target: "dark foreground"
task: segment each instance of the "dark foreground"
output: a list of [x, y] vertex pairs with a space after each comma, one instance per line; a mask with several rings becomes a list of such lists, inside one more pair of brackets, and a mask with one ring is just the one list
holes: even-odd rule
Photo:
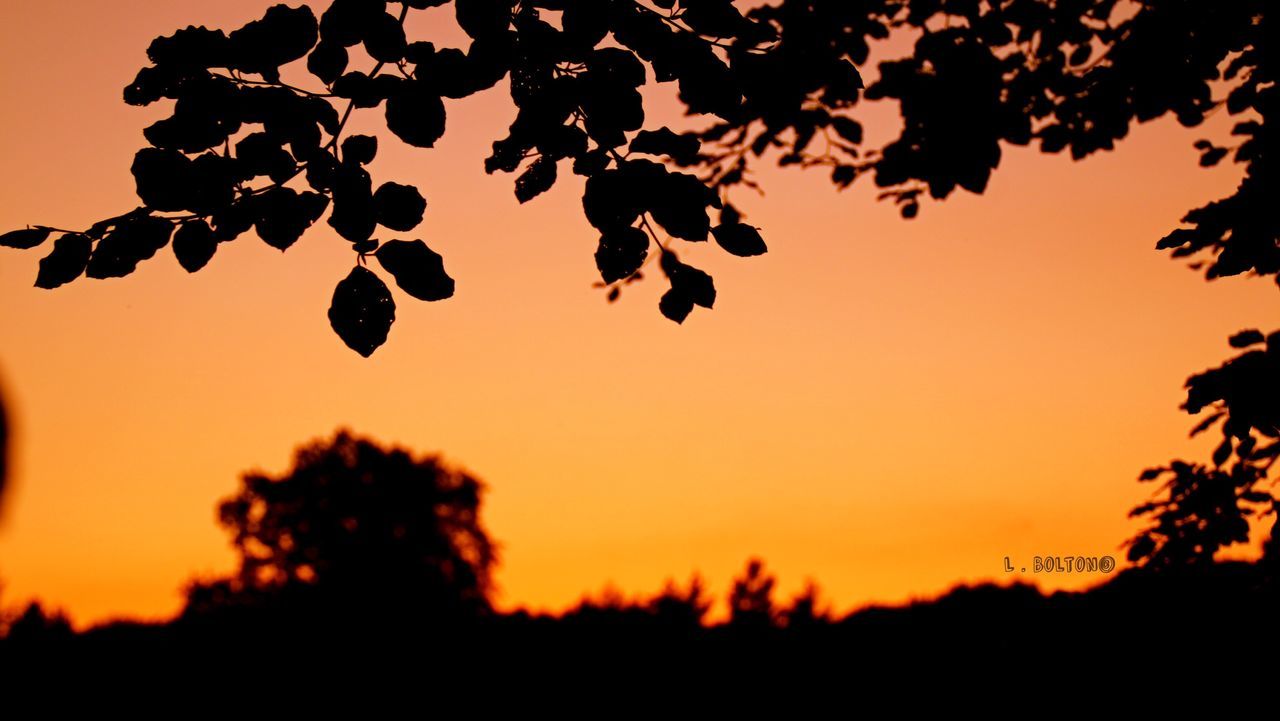
[[701, 623], [707, 607], [697, 594], [669, 591], [646, 602], [585, 603], [559, 616], [512, 613], [416, 615], [394, 604], [298, 597], [259, 603], [195, 607], [166, 624], [115, 622], [74, 634], [62, 621], [31, 611], [13, 624], [0, 649], [6, 677], [80, 672], [203, 683], [207, 673], [230, 674], [247, 688], [270, 689], [270, 685], [322, 680], [410, 678], [413, 689], [472, 694], [487, 689], [536, 688], [540, 700], [599, 693], [639, 703], [678, 689], [713, 691], [727, 703], [768, 699], [796, 702], [890, 696], [907, 705], [942, 702], [941, 691], [1075, 703], [1123, 692], [1167, 700], [1179, 694], [1203, 694], [1227, 681], [1242, 691], [1256, 678], [1274, 690], [1277, 674], [1276, 584], [1255, 564], [1219, 564], [1204, 570], [1170, 575], [1128, 571], [1089, 592], [1044, 594], [1027, 585], [959, 587], [934, 600], [897, 607], [870, 607], [841, 618], [827, 617], [800, 602], [783, 611], [739, 602], [731, 622], [715, 625]]

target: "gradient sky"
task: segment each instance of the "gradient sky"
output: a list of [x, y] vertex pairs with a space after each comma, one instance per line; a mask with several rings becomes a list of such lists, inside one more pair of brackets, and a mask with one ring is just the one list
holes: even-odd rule
[[[329, 329], [325, 313], [334, 284], [352, 267], [350, 248], [321, 223], [283, 256], [250, 235], [222, 247], [207, 269], [188, 277], [167, 249], [127, 279], [77, 282], [53, 292], [32, 288], [40, 252], [0, 252], [0, 372], [17, 426], [16, 475], [0, 534], [1, 605], [37, 596], [83, 623], [120, 615], [157, 617], [177, 611], [187, 579], [230, 571], [234, 559], [212, 509], [248, 469], [284, 471], [297, 444], [342, 427], [445, 456], [488, 482], [483, 519], [502, 547], [500, 604], [557, 609], [609, 583], [628, 593], [655, 592], [666, 578], [700, 572], [719, 596], [750, 555], [765, 558], [787, 596], [813, 577], [839, 610], [936, 593], [957, 582], [1005, 578], [1003, 557], [1028, 565], [1033, 555], [1124, 555], [1118, 545], [1137, 528], [1125, 512], [1153, 490], [1134, 481], [1140, 469], [1179, 456], [1206, 457], [1205, 445], [1185, 437], [1193, 421], [1178, 410], [1185, 376], [1227, 358], [1226, 336], [1242, 328], [1274, 326], [1276, 290], [1260, 280], [1209, 283], [1152, 248], [1186, 210], [1230, 192], [1239, 178], [1235, 166], [1199, 170], [1193, 140], [1229, 126], [1225, 117], [1191, 132], [1168, 120], [1139, 128], [1119, 150], [1080, 162], [1013, 148], [984, 196], [961, 194], [906, 223], [867, 186], [839, 194], [820, 173], [772, 170], [760, 174], [768, 195], [737, 198], [771, 246], [767, 256], [745, 260], [686, 243], [682, 257], [714, 273], [720, 294], [714, 311], [697, 310], [681, 328], [658, 314], [659, 279], [628, 288], [613, 306], [593, 287], [595, 234], [582, 217], [577, 177], [521, 208], [512, 196], [512, 176], [485, 176], [481, 161], [515, 114], [502, 90], [449, 104], [449, 133], [432, 152], [384, 141], [373, 177], [419, 184], [431, 204], [418, 234], [443, 255], [459, 291], [451, 301], [425, 305], [401, 295], [391, 341], [367, 361], [346, 348]], [[76, 0], [59, 3], [6, 3], [0, 13], [0, 228], [34, 223], [77, 228], [137, 205], [128, 168], [144, 127], [164, 110], [126, 107], [120, 99], [151, 38], [190, 23], [232, 28], [261, 14], [267, 2], [163, 0], [129, 4]], [[1027, 576], [1047, 588], [1079, 587], [1097, 576]], [[891, 132], [892, 107], [875, 114]]]

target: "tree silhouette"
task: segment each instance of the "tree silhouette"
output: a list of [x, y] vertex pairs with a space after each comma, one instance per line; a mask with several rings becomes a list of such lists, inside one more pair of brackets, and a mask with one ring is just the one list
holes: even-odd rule
[[[713, 240], [734, 256], [759, 256], [767, 246], [729, 197], [737, 186], [757, 187], [751, 171], [762, 160], [822, 170], [841, 188], [869, 175], [907, 219], [918, 214], [923, 199], [984, 190], [1007, 145], [1027, 145], [1079, 159], [1115, 146], [1135, 124], [1171, 115], [1190, 128], [1222, 109], [1237, 118], [1228, 146], [1207, 138], [1196, 141], [1204, 167], [1229, 157], [1245, 169], [1237, 192], [1193, 210], [1156, 245], [1215, 278], [1248, 273], [1280, 279], [1280, 223], [1268, 206], [1275, 193], [1276, 65], [1263, 40], [1276, 35], [1275, 9], [1265, 0], [1213, 3], [1185, 0], [785, 0], [745, 10], [725, 0], [334, 0], [318, 18], [309, 7], [272, 6], [263, 17], [230, 33], [192, 26], [151, 43], [148, 65], [123, 94], [134, 105], [174, 100], [172, 115], [148, 127], [132, 168], [142, 206], [77, 231], [37, 225], [0, 235], [0, 245], [33, 249], [57, 234], [35, 283], [50, 289], [78, 279], [124, 276], [168, 244], [191, 273], [207, 265], [219, 245], [254, 230], [263, 241], [284, 251], [321, 217], [352, 246], [356, 266], [337, 285], [327, 314], [344, 343], [366, 357], [384, 343], [395, 318], [395, 298], [374, 266], [411, 297], [435, 302], [455, 292], [442, 258], [421, 241], [386, 237], [416, 229], [427, 207], [419, 189], [391, 182], [376, 185], [364, 166], [378, 153], [377, 138], [342, 134], [354, 111], [379, 109], [390, 132], [409, 145], [430, 149], [447, 129], [445, 101], [489, 90], [506, 78], [518, 114], [485, 163], [487, 172], [517, 173], [515, 194], [524, 203], [553, 187], [562, 167], [586, 178], [583, 212], [601, 236], [595, 258], [610, 301], [654, 259], [671, 286], [658, 304], [664, 316], [681, 323], [696, 307], [712, 308], [718, 292], [710, 275], [678, 260], [678, 243]], [[648, 126], [639, 88], [650, 81], [675, 84], [685, 110], [703, 123], [695, 132]], [[410, 40], [403, 30], [408, 13], [447, 5], [471, 42], [465, 50]], [[856, 111], [862, 99], [897, 101], [904, 121], [896, 136], [879, 146], [867, 144]], [[882, 61], [864, 94], [861, 73], [874, 45], [896, 34], [916, 37], [909, 56]], [[1223, 428], [1240, 464], [1257, 464], [1253, 432], [1272, 438], [1262, 426]], [[318, 84], [307, 89], [282, 81], [282, 67], [301, 61]], [[1174, 487], [1195, 475], [1174, 474]]]
[[[1176, 460], [1168, 466], [1146, 470], [1139, 479], [1144, 481], [1166, 478], [1155, 499], [1134, 509], [1130, 515], [1148, 517], [1153, 523], [1129, 541], [1129, 559], [1154, 568], [1181, 567], [1211, 561], [1220, 548], [1249, 541], [1250, 517], [1276, 515], [1277, 499], [1263, 484], [1280, 453], [1280, 332], [1265, 337], [1257, 330], [1245, 330], [1231, 337], [1231, 346], [1246, 350], [1222, 365], [1193, 376], [1187, 380], [1188, 397], [1182, 407], [1193, 415], [1209, 409], [1209, 413], [1192, 431], [1193, 437], [1220, 423], [1223, 438], [1213, 453], [1213, 467]], [[1274, 525], [1266, 553], [1276, 555], [1276, 529]]]
[[810, 580], [806, 584], [802, 592], [794, 597], [786, 608], [780, 612], [781, 619], [788, 629], [810, 629], [831, 623], [833, 619], [831, 610], [822, 603], [820, 590], [816, 582]]
[[741, 628], [766, 628], [773, 625], [778, 612], [773, 599], [773, 595], [776, 579], [765, 571], [763, 563], [760, 559], [751, 559], [747, 564], [742, 576], [734, 580], [729, 598], [730, 616], [730, 623]]
[[280, 477], [246, 474], [239, 492], [219, 505], [219, 521], [230, 533], [241, 563], [234, 578], [194, 585], [189, 595], [192, 610], [199, 611], [237, 604], [270, 603], [282, 597], [346, 610], [369, 609], [428, 617], [474, 616], [488, 611], [495, 550], [478, 518], [482, 483], [465, 473], [445, 467], [436, 457], [416, 458], [400, 448], [385, 448], [342, 430], [329, 441], [311, 443], [297, 451], [292, 470]]

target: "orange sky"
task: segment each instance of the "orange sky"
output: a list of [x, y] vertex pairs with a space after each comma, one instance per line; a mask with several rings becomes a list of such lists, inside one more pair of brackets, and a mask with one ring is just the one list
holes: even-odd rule
[[[750, 554], [765, 557], [788, 595], [812, 576], [840, 609], [938, 592], [958, 581], [1003, 577], [1003, 556], [1114, 554], [1135, 528], [1125, 513], [1150, 490], [1134, 481], [1139, 470], [1177, 455], [1205, 457], [1204, 446], [1185, 439], [1192, 421], [1177, 410], [1184, 377], [1227, 357], [1226, 336], [1246, 326], [1273, 327], [1276, 291], [1263, 281], [1209, 283], [1152, 249], [1184, 212], [1235, 187], [1237, 168], [1198, 169], [1191, 141], [1206, 134], [1163, 121], [1140, 128], [1118, 151], [1081, 162], [1012, 149], [984, 196], [960, 195], [906, 223], [867, 186], [838, 194], [820, 173], [762, 172], [768, 196], [740, 200], [772, 248], [761, 258], [739, 260], [710, 247], [686, 248], [682, 256], [716, 275], [718, 306], [676, 327], [657, 313], [658, 280], [630, 288], [611, 307], [593, 287], [595, 234], [581, 215], [579, 179], [571, 177], [524, 208], [515, 203], [510, 176], [485, 176], [481, 161], [514, 114], [499, 91], [449, 104], [450, 130], [435, 151], [412, 150], [384, 140], [373, 177], [419, 184], [431, 203], [419, 235], [443, 255], [459, 291], [450, 301], [426, 305], [401, 296], [392, 340], [367, 361], [346, 348], [328, 328], [325, 312], [333, 287], [351, 268], [350, 248], [321, 223], [284, 256], [249, 235], [222, 247], [208, 268], [189, 277], [166, 250], [124, 280], [80, 281], [53, 292], [32, 288], [40, 252], [0, 253], [0, 369], [18, 426], [17, 474], [0, 534], [1, 605], [36, 595], [84, 622], [120, 615], [155, 617], [176, 611], [187, 578], [230, 570], [233, 558], [212, 510], [247, 468], [284, 471], [296, 444], [341, 427], [444, 455], [488, 481], [484, 521], [502, 545], [501, 604], [557, 609], [609, 582], [628, 592], [656, 592], [665, 578], [701, 571], [719, 596]], [[73, 0], [56, 4], [7, 3], [0, 17], [0, 228], [39, 223], [78, 228], [137, 204], [128, 167], [158, 109], [125, 106], [119, 92], [143, 63], [148, 40], [191, 22], [230, 29], [262, 13], [266, 2], [162, 0], [128, 4]], [[1076, 587], [1097, 577], [1040, 575], [1045, 587]]]

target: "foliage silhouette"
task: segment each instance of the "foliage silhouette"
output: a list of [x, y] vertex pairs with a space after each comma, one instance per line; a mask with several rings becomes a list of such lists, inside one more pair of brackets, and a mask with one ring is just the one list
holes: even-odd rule
[[478, 517], [482, 483], [464, 472], [447, 468], [436, 457], [416, 458], [400, 448], [385, 448], [341, 430], [330, 440], [311, 443], [297, 451], [292, 469], [280, 478], [251, 473], [243, 477], [241, 491], [220, 503], [219, 522], [229, 531], [240, 560], [239, 571], [232, 578], [194, 583], [188, 594], [190, 612], [201, 613], [224, 607], [285, 604], [330, 609], [371, 609], [420, 618], [474, 617], [488, 612], [496, 552]]
[[[403, 25], [408, 13], [451, 3], [336, 0], [317, 18], [310, 7], [271, 6], [263, 17], [229, 33], [194, 26], [155, 40], [147, 50], [151, 62], [124, 91], [125, 102], [138, 105], [173, 99], [173, 115], [150, 126], [132, 168], [143, 207], [59, 238], [39, 285], [52, 288], [78, 276], [115, 277], [129, 273], [177, 234], [174, 250], [187, 270], [203, 268], [218, 245], [254, 228], [269, 245], [285, 250], [332, 205], [329, 224], [354, 247], [359, 264], [378, 247], [377, 228], [410, 233], [419, 223], [426, 203], [414, 187], [384, 182], [375, 193], [365, 165], [378, 153], [376, 139], [341, 135], [353, 110], [382, 108], [389, 131], [408, 144], [429, 149], [447, 129], [444, 101], [488, 90], [507, 77], [518, 113], [508, 136], [495, 142], [485, 169], [514, 173], [521, 203], [552, 187], [562, 160], [588, 179], [583, 210], [602, 236], [597, 258], [611, 298], [648, 258], [648, 245], [669, 254], [654, 225], [674, 239], [699, 243], [711, 234], [732, 255], [759, 255], [767, 246], [727, 198], [731, 187], [750, 185], [753, 161], [774, 150], [779, 164], [828, 169], [839, 187], [867, 174], [913, 218], [924, 195], [943, 199], [959, 188], [982, 193], [1006, 143], [1085, 157], [1125, 138], [1131, 125], [1170, 114], [1189, 127], [1220, 107], [1247, 118], [1235, 126], [1236, 147], [1199, 141], [1204, 166], [1231, 156], [1247, 170], [1237, 194], [1194, 211], [1158, 245], [1179, 257], [1202, 255], [1208, 276], [1280, 272], [1276, 223], [1265, 210], [1272, 174], [1266, 152], [1274, 143], [1268, 121], [1276, 112], [1275, 72], [1260, 42], [1274, 23], [1261, 0], [1207, 6], [1187, 0], [1140, 0], [1128, 11], [1115, 0], [863, 0], [787, 0], [742, 11], [729, 0], [455, 0], [455, 21], [473, 41], [466, 50], [406, 39]], [[895, 31], [918, 34], [911, 56], [882, 62], [866, 97], [898, 101], [905, 122], [899, 136], [878, 147], [866, 147], [856, 109], [872, 45]], [[701, 132], [648, 128], [639, 86], [674, 82], [688, 113], [710, 120]], [[1, 245], [33, 249], [56, 230], [41, 225], [0, 236]], [[674, 295], [663, 301], [664, 314], [681, 322], [694, 303], [667, 266]], [[281, 81], [281, 69], [300, 61], [323, 87], [309, 90]], [[374, 277], [352, 292], [359, 303], [378, 303], [386, 288]], [[356, 45], [376, 63], [368, 73], [349, 68]], [[311, 188], [300, 193], [285, 186], [299, 177]], [[354, 348], [364, 354], [376, 338], [360, 337]], [[1225, 99], [1214, 99], [1214, 82], [1228, 90]], [[713, 230], [708, 209], [721, 211]]]
[[[269, 244], [284, 250], [333, 203], [329, 223], [363, 258], [377, 246], [376, 227], [410, 233], [426, 207], [416, 188], [387, 182], [375, 194], [365, 165], [377, 154], [376, 140], [340, 136], [353, 110], [383, 107], [388, 129], [409, 145], [431, 148], [447, 128], [443, 98], [466, 98], [508, 78], [518, 117], [485, 162], [488, 171], [519, 172], [515, 193], [523, 203], [554, 185], [560, 160], [590, 179], [583, 203], [589, 220], [602, 233], [601, 274], [608, 285], [637, 272], [638, 247], [615, 260], [618, 235], [639, 227], [661, 254], [667, 252], [649, 219], [677, 240], [703, 241], [710, 228], [708, 208], [722, 211], [715, 238], [732, 254], [757, 255], [766, 247], [727, 199], [727, 190], [751, 181], [752, 160], [776, 149], [779, 164], [828, 169], [840, 187], [868, 174], [912, 218], [925, 194], [943, 199], [959, 188], [982, 193], [1006, 143], [1084, 157], [1124, 139], [1131, 125], [1171, 113], [1190, 127], [1219, 107], [1250, 118], [1235, 125], [1240, 144], [1228, 149], [1200, 140], [1203, 165], [1215, 165], [1229, 154], [1248, 171], [1235, 196], [1198, 209], [1159, 244], [1179, 257], [1209, 253], [1208, 276], [1280, 272], [1275, 223], [1264, 211], [1271, 175], [1265, 150], [1274, 144], [1267, 121], [1275, 112], [1274, 72], [1260, 45], [1271, 24], [1261, 0], [1206, 6], [1186, 0], [1142, 0], [1128, 13], [1114, 0], [1051, 3], [1044, 0], [867, 0], [855, 3], [791, 0], [741, 11], [729, 0], [639, 3], [634, 0], [460, 0], [453, 2], [457, 23], [473, 41], [466, 50], [406, 39], [403, 24], [409, 12], [450, 3], [336, 0], [317, 19], [310, 7], [272, 6], [262, 18], [232, 32], [191, 27], [155, 40], [147, 50], [151, 63], [125, 91], [125, 101], [138, 105], [174, 99], [174, 115], [149, 127], [132, 169], [145, 207], [68, 236], [57, 263], [59, 280], [76, 271], [86, 242], [106, 246], [94, 277], [125, 275], [169, 241], [160, 225], [211, 225], [217, 242], [230, 241], [253, 226]], [[866, 98], [896, 100], [905, 121], [899, 136], [879, 147], [865, 147], [861, 123], [852, 114], [864, 86], [856, 65], [867, 64], [872, 45], [896, 31], [919, 33], [910, 57], [882, 62]], [[703, 131], [683, 133], [648, 127], [639, 88], [650, 79], [675, 83], [688, 112], [711, 120]], [[323, 88], [309, 90], [281, 82], [281, 68], [301, 60]], [[29, 249], [42, 243], [54, 229], [39, 226], [4, 235], [0, 244]], [[352, 47], [360, 46], [376, 65], [368, 72], [350, 69]], [[197, 270], [215, 245], [205, 241], [184, 265]], [[280, 192], [300, 176], [312, 190]], [[1213, 99], [1213, 82], [1228, 83], [1226, 99]]]
[[[766, 242], [731, 201], [732, 189], [758, 187], [751, 171], [761, 161], [823, 170], [841, 188], [869, 175], [906, 218], [916, 217], [924, 198], [946, 199], [958, 188], [981, 194], [1007, 145], [1029, 145], [1078, 159], [1112, 148], [1137, 124], [1169, 115], [1191, 128], [1221, 109], [1238, 118], [1229, 147], [1206, 138], [1195, 143], [1205, 167], [1229, 158], [1245, 168], [1237, 192], [1191, 211], [1156, 245], [1216, 278], [1247, 273], [1280, 279], [1280, 223], [1269, 207], [1276, 185], [1277, 68], [1264, 40], [1277, 34], [1274, 8], [1264, 0], [1207, 3], [1191, 0], [786, 0], [742, 10], [727, 0], [334, 0], [318, 18], [309, 7], [272, 6], [263, 17], [230, 33], [193, 26], [155, 40], [147, 50], [151, 62], [123, 92], [130, 105], [173, 100], [173, 114], [149, 127], [132, 169], [143, 206], [76, 232], [38, 225], [0, 235], [0, 245], [30, 250], [58, 233], [35, 284], [52, 289], [77, 278], [123, 277], [172, 241], [181, 265], [193, 273], [208, 264], [219, 246], [253, 229], [268, 244], [285, 251], [328, 210], [328, 224], [353, 247], [356, 267], [336, 288], [328, 317], [341, 340], [366, 357], [384, 343], [395, 318], [392, 293], [366, 262], [372, 254], [405, 292], [422, 300], [443, 300], [455, 290], [441, 258], [421, 241], [384, 241], [379, 230], [409, 233], [419, 224], [427, 202], [413, 186], [374, 182], [364, 167], [379, 151], [373, 138], [342, 135], [353, 111], [380, 108], [389, 131], [408, 145], [430, 149], [448, 128], [445, 101], [489, 90], [505, 79], [518, 112], [507, 136], [495, 142], [485, 170], [517, 173], [516, 198], [526, 203], [554, 185], [562, 165], [585, 178], [584, 216], [601, 235], [595, 258], [610, 301], [655, 257], [670, 286], [658, 307], [676, 323], [717, 299], [712, 276], [677, 259], [677, 242], [715, 241], [733, 256], [765, 253]], [[1275, 431], [1264, 417], [1279, 406], [1246, 359], [1193, 379], [1187, 410], [1221, 402], [1239, 420], [1224, 429], [1224, 445], [1239, 463], [1265, 472]], [[650, 81], [675, 84], [681, 103], [703, 126], [689, 133], [648, 126], [640, 88]], [[404, 36], [407, 13], [447, 5], [471, 42], [467, 49], [440, 47]], [[1173, 473], [1168, 495], [1139, 512], [1178, 526], [1175, 498], [1206, 499], [1198, 484], [1227, 482], [1218, 471]], [[855, 111], [864, 99], [897, 101], [904, 122], [897, 136], [878, 146], [868, 145]], [[868, 64], [872, 47], [896, 32], [916, 37], [908, 57], [885, 60], [866, 91], [858, 67]], [[309, 90], [281, 81], [282, 67], [301, 62], [320, 85]], [[1164, 543], [1144, 534], [1131, 548], [1142, 563]], [[1230, 397], [1214, 395], [1215, 378], [1245, 383]], [[1235, 533], [1168, 548], [1218, 548]], [[356, 46], [372, 60], [368, 72], [351, 67]], [[1250, 485], [1250, 503], [1275, 506]], [[1216, 505], [1208, 515], [1230, 518], [1231, 508]], [[1213, 493], [1233, 505], [1238, 493]], [[1254, 393], [1260, 410], [1243, 410]]]
[[[1190, 414], [1211, 411], [1192, 431], [1193, 437], [1220, 423], [1222, 440], [1213, 452], [1212, 466], [1176, 461], [1167, 466], [1145, 470], [1139, 480], [1167, 479], [1155, 498], [1133, 509], [1131, 515], [1148, 517], [1153, 523], [1129, 541], [1129, 560], [1156, 568], [1174, 568], [1211, 562], [1217, 550], [1250, 540], [1250, 519], [1277, 515], [1277, 499], [1266, 487], [1267, 476], [1280, 451], [1280, 332], [1265, 337], [1257, 330], [1244, 330], [1231, 338], [1231, 345], [1245, 351], [1216, 368], [1189, 377], [1187, 398], [1182, 407]], [[1273, 557], [1280, 549], [1276, 546], [1280, 525], [1274, 520], [1266, 553]]]
[[58, 612], [48, 613], [39, 602], [30, 602], [22, 612], [9, 619], [0, 619], [0, 630], [5, 641], [17, 646], [39, 646], [61, 645], [72, 639], [73, 633], [70, 623], [66, 616]]
[[742, 576], [734, 580], [729, 600], [730, 614], [730, 623], [746, 628], [762, 628], [772, 626], [778, 617], [778, 611], [775, 607], [773, 596], [776, 579], [765, 572], [763, 562], [759, 559], [752, 559], [748, 563]]

